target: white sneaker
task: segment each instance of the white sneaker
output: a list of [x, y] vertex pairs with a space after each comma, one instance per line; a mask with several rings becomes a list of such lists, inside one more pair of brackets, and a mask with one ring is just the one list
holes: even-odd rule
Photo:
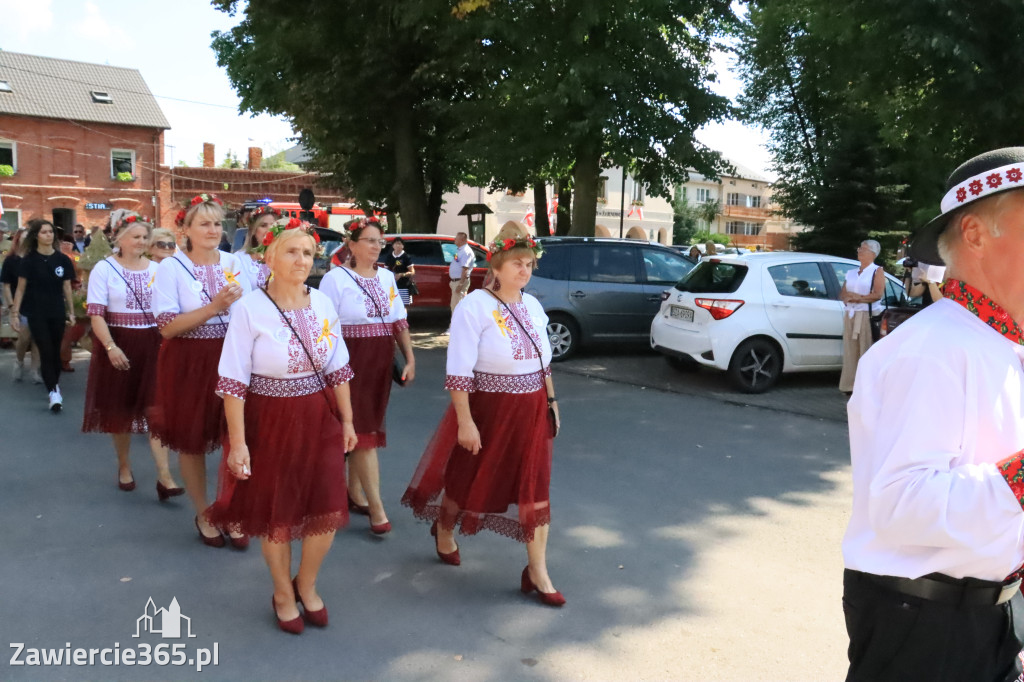
[[12, 382], [19, 382], [23, 381], [25, 370], [23, 362], [19, 362], [15, 361], [12, 377]]
[[49, 409], [55, 413], [59, 413], [62, 408], [62, 397], [58, 386], [55, 390], [49, 393]]
[[43, 380], [40, 373], [38, 369], [33, 368], [31, 372], [31, 376], [33, 384], [42, 384]]

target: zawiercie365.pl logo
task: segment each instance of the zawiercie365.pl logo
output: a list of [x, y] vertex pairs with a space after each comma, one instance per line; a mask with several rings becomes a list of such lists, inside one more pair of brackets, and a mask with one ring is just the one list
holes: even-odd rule
[[[14, 650], [9, 662], [12, 666], [193, 666], [199, 673], [207, 666], [219, 664], [219, 643], [214, 642], [211, 647], [190, 647], [185, 643], [172, 643], [162, 642], [154, 646], [144, 642], [131, 646], [122, 647], [118, 641], [110, 648], [76, 648], [69, 642], [62, 648], [38, 648], [26, 647], [25, 643], [11, 643], [10, 647]], [[145, 633], [152, 635], [159, 634], [162, 639], [188, 639], [197, 637], [192, 633], [191, 619], [183, 614], [177, 599], [173, 598], [168, 607], [158, 609], [150, 596], [145, 606], [143, 614], [137, 620], [133, 638], [140, 638]]]

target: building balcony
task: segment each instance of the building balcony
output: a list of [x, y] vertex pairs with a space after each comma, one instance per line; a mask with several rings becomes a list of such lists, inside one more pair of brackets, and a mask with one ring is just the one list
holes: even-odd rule
[[765, 208], [752, 208], [744, 206], [730, 205], [723, 206], [721, 215], [733, 218], [740, 218], [762, 220], [766, 220], [772, 216], [772, 212]]

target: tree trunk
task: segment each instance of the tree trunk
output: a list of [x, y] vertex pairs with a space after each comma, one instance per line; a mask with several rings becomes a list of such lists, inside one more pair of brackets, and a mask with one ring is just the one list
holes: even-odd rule
[[422, 161], [419, 157], [416, 139], [414, 118], [411, 103], [400, 100], [393, 110], [392, 136], [394, 149], [396, 182], [395, 190], [398, 197], [403, 231], [410, 232], [432, 232], [436, 226], [430, 223], [424, 182]]
[[548, 202], [546, 189], [546, 185], [543, 180], [534, 183], [535, 234], [538, 236], [550, 236], [550, 221], [548, 216], [547, 205]]
[[565, 236], [569, 234], [571, 227], [571, 209], [570, 205], [572, 195], [570, 187], [570, 179], [567, 177], [559, 180], [556, 184], [556, 188], [558, 203], [556, 215], [556, 235], [561, 236]]
[[597, 195], [600, 171], [601, 147], [599, 140], [584, 141], [577, 147], [575, 163], [573, 172], [574, 192], [572, 211], [572, 225], [569, 234], [573, 236], [594, 236], [596, 225]]
[[430, 190], [427, 200], [427, 210], [429, 223], [424, 230], [436, 234], [440, 215], [442, 209], [445, 179], [439, 170], [435, 169], [431, 171], [430, 183], [431, 181]]

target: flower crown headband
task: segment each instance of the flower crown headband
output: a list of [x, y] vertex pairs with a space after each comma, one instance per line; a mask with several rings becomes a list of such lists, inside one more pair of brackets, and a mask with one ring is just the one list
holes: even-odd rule
[[544, 253], [542, 245], [531, 237], [528, 236], [515, 239], [494, 240], [488, 245], [487, 262], [491, 260], [492, 256], [498, 253], [511, 250], [517, 248], [526, 248], [532, 251], [536, 259], [540, 259]]
[[305, 221], [301, 221], [296, 218], [292, 218], [285, 224], [278, 223], [270, 227], [264, 237], [262, 244], [253, 250], [255, 252], [263, 255], [277, 237], [287, 230], [299, 229], [305, 232], [314, 239], [315, 244], [319, 247], [320, 243], [320, 238], [316, 231], [314, 226]]
[[116, 227], [118, 229], [124, 228], [133, 223], [139, 222], [144, 223], [148, 223], [151, 221], [137, 213], [132, 213], [123, 217], [118, 223]]
[[206, 203], [213, 203], [223, 207], [223, 201], [217, 196], [212, 194], [202, 193], [194, 197], [189, 201], [185, 203], [183, 208], [177, 214], [175, 220], [175, 225], [179, 227], [183, 227], [185, 218], [188, 211], [193, 207], [199, 204]]
[[250, 212], [248, 216], [248, 224], [252, 224], [261, 217], [265, 215], [271, 215], [275, 217], [275, 219], [280, 219], [281, 215], [278, 210], [266, 204], [262, 204]]

